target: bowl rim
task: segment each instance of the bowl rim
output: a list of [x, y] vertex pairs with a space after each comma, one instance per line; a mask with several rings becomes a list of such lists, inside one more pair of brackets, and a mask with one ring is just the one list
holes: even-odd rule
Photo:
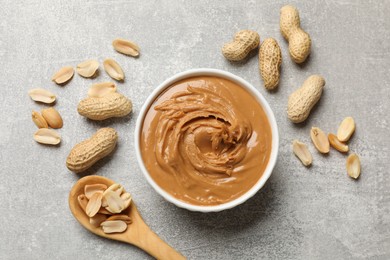
[[[251, 84], [240, 77], [229, 72], [217, 69], [207, 68], [199, 68], [197, 69], [191, 69], [176, 74], [163, 81], [148, 97], [142, 106], [137, 119], [134, 133], [136, 157], [142, 172], [148, 183], [153, 187], [155, 191], [168, 201], [181, 208], [184, 208], [191, 211], [206, 212], [217, 212], [232, 208], [243, 203], [256, 194], [264, 185], [271, 175], [277, 160], [279, 145], [279, 135], [276, 120], [273, 111], [261, 93]], [[182, 201], [176, 198], [164, 190], [153, 180], [145, 166], [142, 157], [140, 146], [140, 138], [143, 121], [148, 110], [154, 101], [163, 91], [174, 83], [185, 78], [195, 77], [198, 76], [214, 76], [223, 78], [232, 81], [245, 88], [259, 102], [267, 116], [271, 128], [272, 138], [272, 145], [270, 157], [266, 168], [260, 178], [252, 188], [234, 200], [218, 205], [209, 206], [193, 205]]]

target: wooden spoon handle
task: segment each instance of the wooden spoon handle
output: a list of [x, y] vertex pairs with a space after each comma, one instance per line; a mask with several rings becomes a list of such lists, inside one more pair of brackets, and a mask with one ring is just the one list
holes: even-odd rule
[[[182, 259], [186, 259], [186, 258], [170, 246], [164, 241], [156, 234], [143, 222], [139, 222], [137, 226], [138, 239], [130, 239], [130, 243], [138, 247], [157, 259], [166, 259], [173, 260]], [[130, 224], [129, 228], [132, 228]]]

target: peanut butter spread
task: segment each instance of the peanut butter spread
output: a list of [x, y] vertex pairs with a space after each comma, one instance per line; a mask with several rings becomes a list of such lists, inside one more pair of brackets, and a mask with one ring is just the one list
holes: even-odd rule
[[185, 79], [173, 84], [157, 97], [147, 112], [143, 123], [140, 143], [142, 155], [145, 165], [153, 180], [164, 190], [180, 200], [195, 205], [219, 205], [230, 201], [240, 196], [253, 187], [262, 175], [267, 165], [271, 151], [272, 138], [271, 129], [266, 115], [261, 106], [247, 90], [235, 83], [222, 78], [209, 76], [200, 76]]

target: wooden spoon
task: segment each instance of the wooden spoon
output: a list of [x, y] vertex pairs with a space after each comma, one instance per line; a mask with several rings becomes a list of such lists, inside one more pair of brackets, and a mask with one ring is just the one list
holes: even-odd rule
[[104, 177], [93, 175], [91, 176], [83, 177], [74, 185], [69, 195], [69, 206], [71, 211], [74, 216], [83, 227], [95, 234], [106, 238], [120, 241], [131, 244], [138, 247], [158, 259], [184, 259], [186, 258], [176, 251], [160, 238], [146, 225], [132, 200], [130, 207], [120, 214], [128, 214], [132, 220], [132, 222], [128, 227], [126, 231], [122, 233], [114, 233], [108, 234], [104, 233], [101, 227], [95, 227], [89, 223], [89, 218], [80, 206], [77, 198], [80, 194], [84, 194], [84, 187], [88, 184], [95, 184], [99, 183], [107, 185], [108, 187], [116, 182]]

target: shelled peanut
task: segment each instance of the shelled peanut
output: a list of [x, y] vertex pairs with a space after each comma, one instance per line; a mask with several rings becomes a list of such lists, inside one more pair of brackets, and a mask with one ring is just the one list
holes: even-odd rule
[[137, 57], [139, 56], [140, 48], [137, 44], [131, 41], [123, 39], [117, 38], [119, 39], [115, 39], [112, 43], [113, 46], [116, 51], [123, 54], [135, 57]]
[[132, 221], [128, 214], [128, 212], [124, 213], [131, 205], [131, 195], [125, 191], [122, 185], [118, 184], [114, 184], [109, 187], [103, 184], [96, 183], [96, 184], [85, 185], [84, 189], [84, 193], [79, 195], [78, 198], [79, 205], [88, 217], [91, 225], [95, 227], [101, 227], [104, 233], [121, 233], [126, 231], [128, 225], [132, 223]]
[[303, 143], [297, 140], [294, 140], [293, 143], [293, 150], [294, 154], [298, 157], [304, 166], [310, 166], [312, 163], [312, 156], [306, 145], [306, 144]]
[[41, 112], [42, 116], [50, 127], [55, 129], [62, 128], [63, 124], [63, 121], [61, 116], [57, 110], [55, 108], [51, 107], [52, 108], [43, 109]]
[[68, 82], [72, 78], [74, 74], [74, 70], [73, 67], [70, 66], [66, 66], [62, 68], [55, 73], [52, 78], [52, 81], [59, 85], [62, 85]]
[[[31, 116], [32, 120], [39, 130], [34, 133], [33, 137], [36, 142], [43, 144], [51, 145], [55, 145], [59, 144], [61, 140], [61, 136], [53, 130], [46, 128], [50, 127], [56, 129], [63, 127], [63, 121], [61, 116], [57, 110], [51, 107], [52, 108], [43, 109], [39, 112], [33, 110]], [[56, 99], [56, 95], [49, 91], [41, 88], [38, 88], [27, 91], [32, 100], [43, 103], [48, 104], [54, 103]]]
[[358, 155], [354, 153], [354, 154], [349, 155], [347, 159], [346, 166], [348, 175], [352, 178], [355, 179], [359, 178], [361, 169], [361, 165], [359, 156]]
[[47, 90], [40, 88], [36, 88], [28, 91], [28, 93], [31, 99], [37, 102], [40, 102], [48, 104], [54, 103], [56, 99], [56, 95], [53, 93]]
[[125, 76], [122, 68], [121, 67], [115, 60], [111, 59], [107, 59], [103, 61], [103, 66], [107, 74], [112, 78], [118, 81], [120, 81], [124, 80]]
[[[331, 146], [338, 151], [344, 153], [346, 153], [350, 150], [346, 142], [347, 142], [353, 134], [355, 130], [355, 120], [351, 117], [346, 117], [341, 123], [339, 127], [337, 133], [337, 137], [334, 133], [329, 133], [328, 136], [318, 127], [312, 127], [310, 134], [313, 144], [319, 152], [324, 154], [329, 153], [329, 148]], [[297, 140], [293, 140], [293, 152], [300, 160], [306, 167], [312, 163], [312, 158], [310, 153], [306, 145], [302, 143]], [[357, 179], [360, 175], [360, 168], [361, 170], [360, 160], [359, 156], [354, 153], [348, 156], [346, 166], [348, 175], [352, 178]]]
[[[88, 92], [88, 97], [80, 102], [78, 108], [78, 113], [92, 120], [102, 120], [113, 117], [120, 117], [128, 115], [132, 110], [132, 102], [125, 96], [116, 92], [116, 86], [113, 82], [94, 83]], [[75, 146], [69, 155], [67, 161], [68, 168], [76, 172], [83, 171], [110, 152], [114, 149], [117, 139], [117, 135], [114, 129], [113, 134], [108, 128], [97, 132], [96, 135], [80, 144]], [[50, 108], [44, 109], [40, 112], [36, 111], [32, 111], [32, 120], [39, 130], [35, 132], [33, 136], [34, 140], [42, 144], [55, 145], [59, 144], [61, 140], [61, 136], [55, 131], [48, 127], [56, 129], [63, 127], [63, 121], [61, 116], [55, 108]], [[89, 59], [79, 63], [76, 67], [76, 71], [82, 78], [93, 78], [98, 76], [99, 62], [93, 59]], [[113, 41], [112, 45], [117, 52], [127, 55], [135, 57], [139, 56], [140, 50], [139, 46], [131, 41], [118, 38]], [[47, 104], [53, 104], [56, 100], [56, 95], [49, 91], [41, 88], [31, 89], [28, 93], [32, 100]], [[104, 69], [109, 76], [115, 80], [122, 81], [125, 77], [123, 70], [119, 64], [113, 59], [105, 59], [103, 63]], [[70, 81], [74, 76], [75, 69], [71, 66], [64, 66], [54, 73], [51, 80], [58, 85], [64, 85]], [[104, 143], [103, 147], [99, 147], [99, 140]], [[86, 157], [78, 158], [78, 155]]]
[[59, 144], [61, 140], [61, 136], [55, 131], [51, 129], [44, 128], [40, 128], [34, 133], [33, 137], [35, 141], [42, 144], [53, 145], [57, 145]]
[[77, 65], [76, 70], [79, 75], [85, 78], [92, 78], [96, 76], [98, 71], [99, 66], [99, 62], [95, 60], [89, 60], [82, 62]]
[[314, 145], [319, 152], [324, 154], [329, 153], [330, 149], [329, 141], [326, 135], [320, 128], [316, 127], [312, 127], [310, 133], [311, 139]]

